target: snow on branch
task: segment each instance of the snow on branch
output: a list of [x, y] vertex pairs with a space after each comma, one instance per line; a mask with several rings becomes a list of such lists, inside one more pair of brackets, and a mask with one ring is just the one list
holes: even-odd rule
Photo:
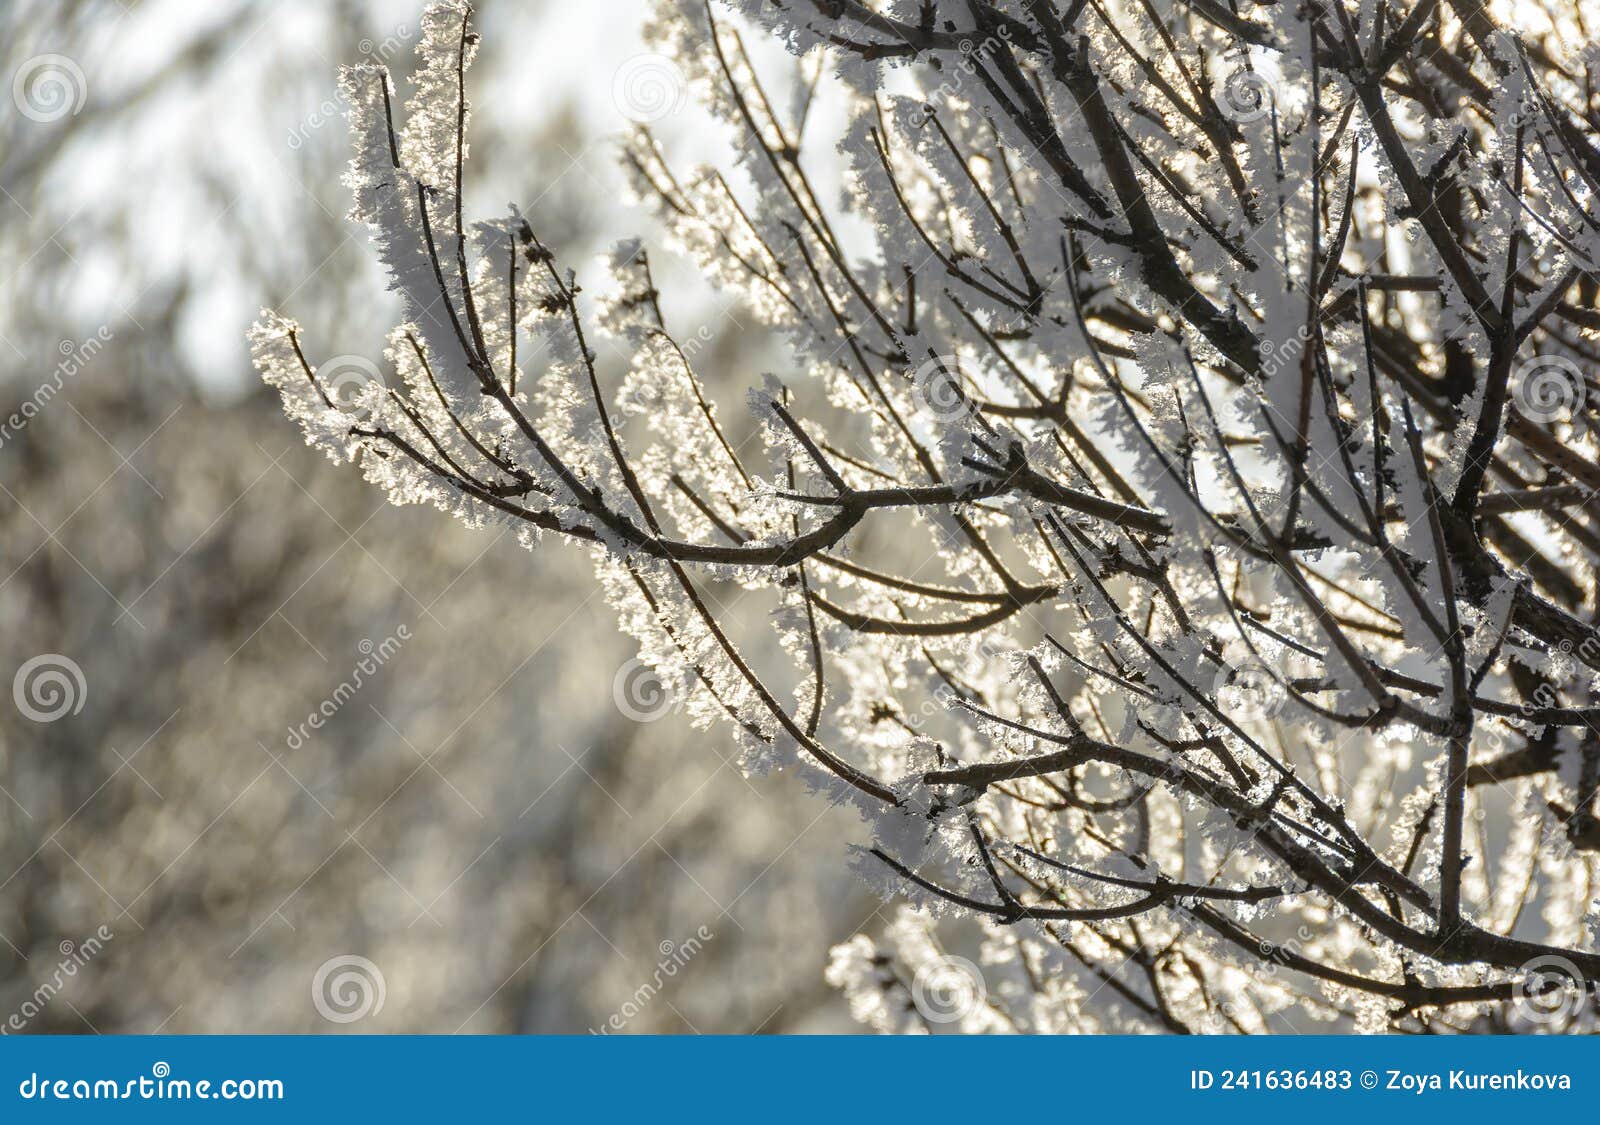
[[[865, 820], [859, 869], [909, 906], [883, 935], [840, 946], [828, 977], [880, 1029], [1266, 1031], [1319, 1023], [1374, 1031], [1596, 1026], [1600, 634], [1594, 629], [1599, 538], [1600, 52], [1587, 40], [1600, 15], [1590, 0], [1519, 4], [1517, 27], [1458, 0], [1229, 6], [1201, 0], [817, 0], [713, 6], [661, 2], [649, 30], [729, 133], [737, 167], [679, 171], [643, 127], [624, 146], [623, 168], [669, 243], [789, 344], [787, 368], [746, 389], [753, 424], [718, 404], [730, 380], [667, 322], [642, 242], [619, 243], [598, 311], [531, 217], [463, 218], [473, 18], [459, 1], [427, 9], [416, 86], [403, 108], [383, 67], [347, 69], [355, 208], [405, 305], [380, 374], [321, 370], [292, 320], [267, 312], [252, 333], [256, 362], [312, 445], [359, 468], [397, 503], [430, 503], [475, 526], [510, 525], [529, 546], [548, 533], [588, 545], [605, 592], [656, 674], [740, 745], [747, 765], [791, 767]], [[746, 48], [757, 32], [779, 37], [814, 77], [791, 113]], [[981, 965], [942, 952], [938, 918], [975, 919]], [[848, 110], [838, 136], [818, 138], [808, 107], [824, 85]], [[740, 584], [731, 614], [710, 588]]]

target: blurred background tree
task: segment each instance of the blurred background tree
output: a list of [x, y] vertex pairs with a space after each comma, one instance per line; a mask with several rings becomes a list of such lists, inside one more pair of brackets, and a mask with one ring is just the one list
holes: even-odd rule
[[[321, 344], [374, 361], [392, 315], [338, 179], [348, 148], [336, 87], [337, 65], [367, 57], [406, 72], [419, 18], [415, 3], [81, 3], [9, 3], [0, 13], [0, 262], [0, 418], [29, 409], [0, 435], [0, 622], [6, 678], [43, 655], [69, 661], [67, 713], [42, 723], [8, 700], [0, 715], [0, 1026], [33, 1032], [448, 1031], [782, 1031], [855, 1027], [820, 973], [830, 946], [871, 923], [877, 908], [839, 864], [828, 810], [779, 778], [744, 780], [715, 739], [691, 738], [684, 715], [613, 706], [632, 656], [575, 552], [524, 553], [495, 535], [411, 520], [301, 444], [249, 368], [242, 334], [263, 298], [305, 310]], [[638, 48], [633, 11], [603, 20], [577, 6], [484, 3], [479, 83], [507, 111], [478, 124], [475, 183], [493, 207], [514, 198], [572, 253], [598, 250], [597, 231], [625, 229], [611, 137], [630, 124], [609, 96], [613, 75]], [[673, 286], [715, 370], [748, 370], [764, 345], [758, 333], [734, 333], [715, 293]], [[541, 53], [537, 82], [504, 44], [554, 41], [563, 51]], [[364, 997], [337, 986], [348, 958], [369, 961]], [[320, 730], [298, 729], [331, 702], [334, 713]]]

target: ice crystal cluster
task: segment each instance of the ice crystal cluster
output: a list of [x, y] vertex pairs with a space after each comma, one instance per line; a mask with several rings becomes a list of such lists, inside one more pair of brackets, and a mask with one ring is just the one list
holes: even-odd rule
[[[380, 66], [344, 72], [355, 150], [347, 182], [405, 308], [379, 375], [322, 372], [291, 319], [267, 312], [252, 333], [257, 363], [309, 441], [405, 504], [432, 504], [469, 523], [582, 543], [641, 658], [755, 769], [779, 765], [862, 814], [857, 866], [899, 902], [885, 931], [840, 945], [827, 971], [859, 1017], [884, 1030], [1060, 1031], [1571, 1030], [1596, 1026], [1600, 634], [1595, 633], [1600, 470], [1595, 389], [1600, 248], [1600, 10], [1587, 0], [1318, 0], [1231, 4], [1203, 0], [743, 0], [726, 9], [688, 0], [658, 4], [648, 30], [667, 68], [726, 126], [736, 157], [727, 170], [675, 168], [643, 127], [626, 144], [623, 164], [668, 244], [788, 345], [782, 366], [764, 376], [709, 370], [663, 313], [644, 244], [620, 242], [593, 303], [535, 214], [463, 217], [472, 13], [458, 2], [427, 10], [415, 87], [404, 101]], [[774, 35], [797, 57], [791, 74], [755, 65], [751, 36]], [[601, 361], [601, 339], [631, 357], [621, 373]]]

